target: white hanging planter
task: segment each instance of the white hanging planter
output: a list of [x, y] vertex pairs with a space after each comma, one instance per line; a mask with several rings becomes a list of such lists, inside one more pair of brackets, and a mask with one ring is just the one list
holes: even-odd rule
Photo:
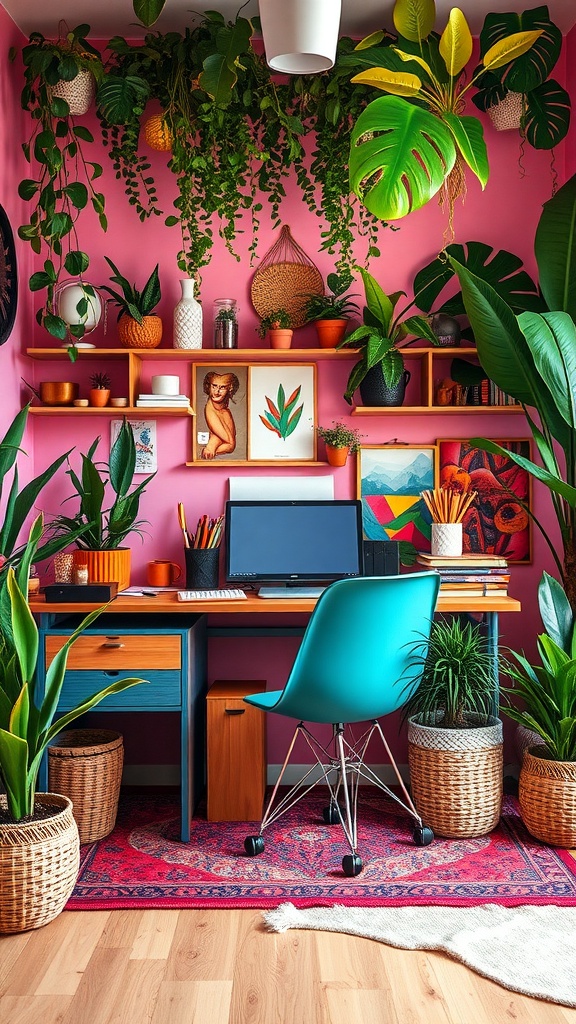
[[267, 63], [275, 71], [291, 74], [313, 74], [328, 70], [334, 66], [340, 24], [341, 0], [289, 0], [259, 0], [261, 24]]

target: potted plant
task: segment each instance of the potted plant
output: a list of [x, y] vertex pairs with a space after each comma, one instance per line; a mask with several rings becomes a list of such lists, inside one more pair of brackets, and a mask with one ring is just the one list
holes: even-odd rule
[[522, 701], [521, 709], [508, 702], [501, 704], [501, 711], [533, 735], [535, 742], [524, 752], [519, 779], [519, 801], [522, 817], [530, 833], [543, 842], [570, 849], [576, 845], [576, 635], [573, 612], [562, 588], [556, 580], [544, 573], [538, 590], [539, 608], [546, 631], [538, 636], [537, 645], [540, 665], [531, 665], [523, 653], [511, 652], [514, 661], [507, 660], [506, 673], [513, 683], [512, 687], [503, 688], [503, 692]]
[[320, 346], [332, 348], [337, 346], [344, 336], [350, 315], [359, 313], [358, 306], [353, 300], [351, 296], [345, 294], [351, 285], [351, 279], [349, 275], [340, 275], [333, 273], [327, 275], [327, 283], [330, 294], [326, 295], [312, 294], [308, 296], [305, 307], [305, 314], [307, 322], [314, 321]]
[[101, 372], [95, 372], [90, 377], [91, 388], [89, 391], [89, 397], [90, 405], [94, 407], [106, 407], [110, 396], [110, 377], [107, 373]]
[[[58, 515], [50, 525], [55, 537], [67, 537], [74, 541], [78, 549], [77, 561], [88, 565], [90, 582], [117, 582], [119, 591], [130, 586], [131, 551], [122, 544], [131, 533], [140, 533], [144, 521], [138, 521], [140, 497], [155, 474], [147, 477], [131, 491], [136, 463], [136, 452], [133, 432], [125, 417], [119, 433], [111, 449], [109, 463], [97, 464], [94, 458], [100, 438], [96, 438], [86, 455], [82, 454], [82, 470], [79, 476], [70, 465], [67, 471], [79, 499], [79, 510], [73, 515]], [[111, 490], [114, 496], [111, 505], [106, 502], [107, 489]]]
[[[49, 744], [63, 728], [107, 697], [144, 681], [138, 678], [124, 678], [93, 694], [54, 722], [57, 707], [64, 680], [69, 649], [82, 632], [93, 622], [103, 609], [92, 611], [71, 635], [48, 667], [42, 694], [37, 678], [38, 630], [27, 601], [26, 591], [19, 587], [14, 571], [11, 567], [6, 578], [10, 617], [8, 628], [0, 629], [0, 774], [7, 795], [0, 796], [0, 886], [2, 893], [0, 908], [0, 933], [13, 933], [39, 927], [54, 919], [62, 910], [72, 891], [78, 873], [80, 844], [71, 801], [66, 797], [50, 793], [37, 793], [37, 778], [42, 759]], [[40, 515], [31, 528], [26, 557], [29, 563], [34, 557], [43, 526]]]
[[280, 308], [263, 317], [257, 330], [258, 334], [260, 338], [265, 338], [268, 332], [271, 348], [285, 349], [290, 348], [293, 334], [290, 315], [284, 308]]
[[350, 372], [344, 397], [350, 405], [355, 391], [359, 387], [363, 404], [369, 406], [401, 405], [410, 374], [405, 368], [402, 354], [397, 345], [411, 334], [422, 337], [436, 345], [438, 341], [426, 317], [416, 316], [401, 320], [406, 309], [395, 316], [395, 307], [402, 292], [388, 296], [368, 271], [362, 269], [361, 273], [365, 289], [366, 303], [363, 313], [363, 324], [340, 342], [336, 347], [353, 346], [360, 350], [361, 356]]
[[118, 321], [118, 334], [120, 342], [128, 348], [155, 348], [160, 344], [162, 337], [162, 319], [153, 312], [160, 301], [161, 295], [157, 264], [141, 292], [135, 285], [131, 285], [109, 258], [104, 257], [114, 273], [110, 280], [121, 287], [121, 293], [107, 286], [101, 286], [103, 291], [107, 292], [119, 308]]
[[333, 466], [342, 466], [346, 464], [348, 454], [356, 453], [364, 436], [357, 429], [349, 427], [341, 422], [332, 421], [332, 427], [318, 426], [317, 431], [318, 435], [325, 443], [328, 463]]
[[438, 835], [461, 838], [484, 835], [495, 827], [500, 817], [503, 781], [502, 722], [492, 714], [497, 690], [494, 654], [478, 625], [455, 618], [435, 620], [432, 624], [430, 638], [424, 653], [415, 655], [423, 666], [422, 680], [404, 706], [402, 714], [408, 725], [409, 770], [412, 796], [419, 813]]

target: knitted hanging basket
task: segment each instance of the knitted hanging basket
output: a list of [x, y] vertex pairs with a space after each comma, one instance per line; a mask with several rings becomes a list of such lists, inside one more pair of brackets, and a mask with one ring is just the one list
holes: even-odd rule
[[523, 105], [523, 98], [522, 93], [516, 92], [508, 92], [502, 100], [488, 108], [488, 113], [496, 130], [501, 131], [519, 129], [521, 124]]
[[261, 265], [254, 275], [251, 287], [251, 298], [254, 309], [262, 319], [280, 309], [285, 309], [290, 315], [292, 329], [301, 326], [306, 322], [305, 308], [309, 295], [324, 295], [324, 283], [319, 270], [293, 238], [288, 225], [283, 225], [279, 238], [263, 257]]

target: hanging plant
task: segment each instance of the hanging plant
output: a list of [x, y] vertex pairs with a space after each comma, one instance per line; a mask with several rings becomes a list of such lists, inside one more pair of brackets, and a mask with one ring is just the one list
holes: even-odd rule
[[[60, 83], [73, 81], [79, 73], [88, 70], [99, 80], [104, 72], [99, 54], [87, 41], [89, 25], [80, 25], [55, 42], [47, 40], [39, 33], [33, 33], [23, 51], [25, 70], [25, 85], [22, 95], [22, 108], [29, 111], [34, 121], [34, 129], [30, 138], [23, 146], [25, 156], [30, 165], [38, 165], [37, 177], [26, 178], [20, 183], [18, 191], [21, 198], [33, 204], [29, 222], [19, 228], [18, 235], [30, 244], [36, 256], [46, 253], [43, 270], [33, 274], [28, 283], [32, 292], [46, 291], [45, 303], [36, 313], [37, 321], [53, 336], [64, 341], [68, 331], [78, 340], [84, 333], [84, 323], [69, 326], [54, 310], [55, 289], [63, 270], [75, 277], [82, 277], [89, 265], [89, 256], [77, 246], [76, 223], [81, 211], [90, 203], [97, 214], [103, 231], [107, 227], [104, 196], [93, 184], [102, 173], [101, 165], [87, 158], [83, 145], [95, 141], [90, 131], [75, 121], [67, 101], [53, 91]], [[76, 350], [73, 345], [70, 349], [71, 359], [75, 358]]]

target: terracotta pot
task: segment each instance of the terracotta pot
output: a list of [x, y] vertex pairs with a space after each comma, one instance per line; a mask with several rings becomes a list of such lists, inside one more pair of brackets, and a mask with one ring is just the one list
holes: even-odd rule
[[110, 395], [110, 389], [99, 389], [95, 388], [89, 390], [89, 401], [91, 406], [102, 408], [107, 406]]
[[319, 320], [315, 322], [320, 347], [327, 348], [334, 348], [343, 339], [348, 322], [348, 319], [330, 319]]
[[119, 591], [125, 589], [130, 586], [131, 548], [114, 548], [116, 549], [92, 550], [77, 549], [74, 553], [74, 566], [83, 564], [88, 566], [89, 583], [110, 582], [117, 582]]
[[345, 465], [347, 461], [349, 450], [347, 447], [334, 447], [326, 444], [326, 454], [328, 462], [331, 466], [337, 467], [341, 467]]
[[129, 348], [155, 348], [161, 343], [163, 325], [160, 317], [155, 315], [145, 316], [141, 325], [135, 319], [127, 314], [123, 314], [118, 323], [118, 334], [121, 344]]
[[269, 331], [270, 347], [276, 349], [289, 349], [291, 345], [293, 333], [293, 329], [283, 329], [278, 328], [274, 329], [270, 329]]

